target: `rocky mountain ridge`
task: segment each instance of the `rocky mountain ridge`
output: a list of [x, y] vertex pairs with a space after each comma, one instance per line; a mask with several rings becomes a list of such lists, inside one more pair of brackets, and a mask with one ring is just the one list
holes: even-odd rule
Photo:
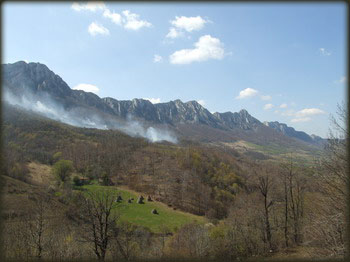
[[77, 90], [73, 90], [63, 81], [61, 77], [52, 72], [46, 65], [39, 63], [27, 63], [22, 61], [11, 64], [2, 64], [3, 90], [10, 92], [15, 96], [19, 97], [25, 95], [39, 97], [43, 97], [48, 96], [56, 102], [62, 105], [67, 110], [79, 108], [79, 112], [83, 112], [83, 109], [89, 109], [89, 113], [94, 112], [123, 119], [131, 117], [153, 124], [161, 125], [165, 124], [176, 128], [180, 125], [203, 125], [215, 129], [242, 134], [245, 133], [250, 135], [262, 133], [265, 136], [280, 136], [281, 140], [285, 136], [308, 143], [314, 143], [321, 139], [318, 137], [312, 137], [303, 132], [295, 130], [287, 125], [276, 122], [268, 122], [262, 123], [243, 109], [239, 112], [211, 113], [196, 101], [183, 102], [179, 99], [164, 103], [152, 104], [150, 101], [142, 99], [124, 100], [117, 100], [111, 97], [101, 98], [93, 93]]
[[302, 131], [297, 131], [292, 127], [290, 127], [283, 123], [279, 123], [278, 121], [269, 122], [265, 121], [264, 124], [269, 127], [289, 137], [291, 137], [304, 141], [308, 143], [312, 143], [317, 144], [326, 142], [324, 141], [326, 140], [322, 138], [313, 134], [309, 135]]

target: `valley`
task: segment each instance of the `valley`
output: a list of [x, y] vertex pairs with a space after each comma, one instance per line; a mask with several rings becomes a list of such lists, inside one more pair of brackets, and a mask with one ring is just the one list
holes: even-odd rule
[[[5, 229], [4, 234], [8, 237], [4, 243], [7, 256], [27, 259], [31, 256], [54, 256], [62, 260], [81, 259], [103, 256], [128, 260], [133, 259], [175, 258], [180, 259], [230, 256], [233, 260], [258, 256], [263, 259], [300, 256], [305, 257], [332, 254], [332, 247], [325, 251], [317, 239], [334, 237], [335, 231], [326, 224], [322, 224], [324, 216], [332, 217], [334, 204], [328, 196], [333, 194], [341, 199], [328, 185], [342, 186], [346, 175], [330, 181], [325, 174], [333, 174], [335, 152], [344, 152], [344, 140], [327, 140], [301, 132], [280, 123], [262, 123], [244, 110], [237, 113], [211, 113], [195, 101], [183, 103], [179, 100], [154, 105], [146, 100], [119, 101], [111, 98], [101, 98], [91, 93], [71, 90], [65, 82], [42, 64], [18, 62], [11, 65], [3, 65], [4, 78], [3, 125], [4, 166], [2, 170]], [[345, 168], [346, 164], [337, 160], [336, 168]], [[144, 204], [137, 204], [139, 195], [145, 196]], [[32, 243], [26, 253], [21, 251], [27, 243]], [[318, 231], [319, 227], [329, 230], [329, 234]], [[337, 201], [337, 208], [342, 209], [343, 201]], [[146, 200], [149, 195], [153, 201]]]
[[265, 261], [349, 261], [350, 240], [347, 222], [349, 212], [349, 119], [347, 56], [347, 5], [338, 1], [323, 3], [306, 3], [205, 2], [197, 3], [170, 2], [132, 3], [115, 1], [55, 2], [35, 3], [4, 1], [1, 5], [2, 20], [1, 105], [1, 145], [0, 164], [1, 216], [0, 261], [30, 261], [167, 262], [227, 261], [234, 262]]

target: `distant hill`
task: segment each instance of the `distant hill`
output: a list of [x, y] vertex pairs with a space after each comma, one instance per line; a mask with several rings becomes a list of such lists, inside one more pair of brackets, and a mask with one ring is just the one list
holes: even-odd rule
[[296, 138], [305, 142], [319, 145], [323, 145], [325, 144], [327, 140], [315, 135], [309, 135], [304, 132], [300, 131], [296, 131], [294, 128], [290, 127], [283, 123], [280, 123], [276, 121], [272, 122], [266, 122], [265, 120], [264, 124], [269, 127], [270, 127], [279, 132], [289, 137]]
[[118, 129], [134, 136], [143, 136], [153, 141], [166, 140], [170, 142], [176, 142], [178, 138], [190, 139], [202, 142], [232, 142], [242, 140], [262, 145], [275, 144], [285, 147], [309, 149], [313, 150], [322, 144], [322, 138], [310, 136], [303, 132], [298, 131], [277, 122], [262, 123], [251, 115], [244, 109], [239, 112], [216, 113], [212, 114], [205, 108], [195, 101], [184, 102], [177, 100], [164, 103], [153, 104], [149, 101], [144, 99], [118, 100], [109, 97], [101, 98], [95, 94], [78, 90], [73, 90], [57, 75], [44, 64], [19, 61], [14, 64], [2, 64], [4, 97], [7, 102], [41, 113], [50, 118], [73, 125], [81, 127], [93, 127], [103, 129]]

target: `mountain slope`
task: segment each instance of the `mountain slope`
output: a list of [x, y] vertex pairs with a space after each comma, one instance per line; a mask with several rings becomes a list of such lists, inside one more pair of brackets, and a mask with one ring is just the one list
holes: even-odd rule
[[303, 141], [308, 143], [315, 144], [323, 145], [326, 141], [326, 140], [321, 138], [321, 137], [314, 135], [309, 135], [304, 132], [300, 131], [296, 131], [294, 128], [290, 127], [283, 123], [280, 123], [276, 121], [272, 122], [266, 122], [265, 120], [264, 124], [269, 127], [289, 137], [295, 138]]
[[[319, 138], [314, 139], [303, 132], [299, 132], [276, 122], [268, 124], [264, 124], [252, 116], [245, 110], [237, 112], [216, 113], [212, 114], [205, 108], [195, 101], [184, 102], [177, 100], [165, 103], [153, 104], [149, 100], [139, 99], [134, 99], [130, 101], [121, 101], [110, 97], [101, 98], [92, 93], [70, 89], [68, 85], [45, 65], [38, 63], [26, 63], [22, 61], [15, 63], [2, 65], [3, 79], [3, 86], [6, 100], [31, 110], [38, 111], [51, 118], [70, 124], [83, 127], [95, 127], [103, 129], [118, 129], [132, 135], [138, 135], [176, 142], [176, 139], [170, 137], [179, 136], [188, 139], [193, 139], [204, 142], [231, 141], [243, 140], [259, 144], [265, 144], [276, 143], [283, 147], [288, 146], [304, 148], [313, 147], [319, 144], [314, 142]], [[162, 133], [164, 129], [168, 131]]]

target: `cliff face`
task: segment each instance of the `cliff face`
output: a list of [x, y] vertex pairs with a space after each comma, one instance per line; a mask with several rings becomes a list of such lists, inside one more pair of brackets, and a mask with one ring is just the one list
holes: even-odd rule
[[[153, 104], [150, 101], [142, 99], [137, 99], [122, 101], [109, 97], [105, 98], [101, 98], [95, 94], [78, 90], [73, 90], [63, 81], [61, 77], [52, 72], [47, 66], [39, 63], [28, 63], [21, 61], [15, 63], [2, 65], [3, 81], [3, 91], [8, 92], [17, 97], [26, 96], [31, 96], [37, 99], [47, 96], [52, 100], [63, 106], [64, 110], [68, 109], [77, 113], [83, 118], [92, 115], [97, 115], [101, 118], [109, 119], [115, 117], [119, 119], [126, 119], [130, 116], [146, 122], [150, 124], [165, 125], [171, 126], [178, 129], [180, 125], [183, 130], [188, 130], [196, 125], [196, 132], [201, 138], [201, 133], [206, 132], [216, 132], [221, 135], [213, 135], [213, 137], [225, 137], [230, 140], [233, 134], [238, 139], [242, 138], [248, 140], [254, 136], [255, 140], [279, 141], [286, 140], [285, 143], [292, 143], [291, 138], [313, 144], [319, 144], [322, 139], [316, 136], [310, 136], [303, 132], [297, 131], [285, 124], [274, 122], [265, 122], [264, 124], [252, 116], [244, 109], [238, 112], [216, 113], [212, 114], [205, 108], [195, 101], [183, 102], [180, 100], [176, 100], [165, 103]], [[198, 130], [198, 126], [207, 126]], [[183, 128], [185, 124], [189, 127]]]

